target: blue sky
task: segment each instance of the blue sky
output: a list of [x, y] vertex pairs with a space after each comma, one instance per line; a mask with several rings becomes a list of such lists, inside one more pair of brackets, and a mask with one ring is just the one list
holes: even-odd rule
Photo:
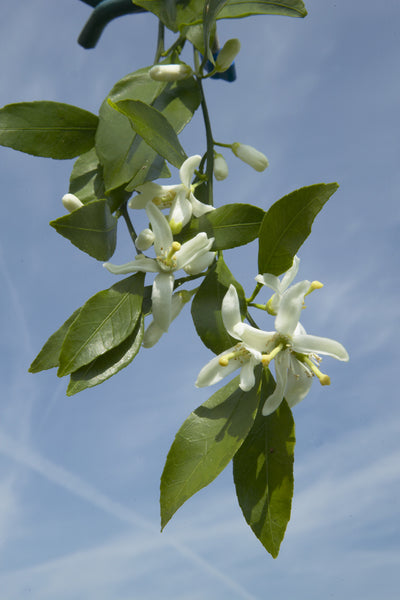
[[[356, 598], [393, 600], [398, 598], [400, 413], [398, 388], [399, 258], [399, 197], [400, 7], [397, 0], [385, 0], [382, 10], [371, 0], [307, 1], [307, 19], [260, 17], [220, 23], [219, 38], [240, 37], [243, 47], [237, 59], [238, 81], [233, 85], [211, 80], [206, 85], [215, 136], [219, 141], [251, 143], [269, 156], [270, 168], [260, 175], [226, 153], [231, 173], [226, 182], [215, 182], [216, 202], [249, 202], [265, 208], [291, 190], [311, 183], [338, 181], [341, 186], [315, 222], [312, 233], [300, 252], [300, 278], [323, 280], [325, 287], [311, 296], [303, 323], [309, 332], [340, 340], [350, 352], [348, 365], [327, 358], [323, 364], [333, 383], [327, 389], [314, 384], [308, 398], [294, 409], [297, 437], [293, 512], [279, 558], [274, 561], [263, 549], [243, 520], [235, 498], [230, 465], [215, 482], [183, 506], [163, 533], [159, 533], [158, 489], [164, 460], [175, 433], [188, 414], [216, 390], [193, 388], [198, 371], [212, 356], [195, 337], [188, 309], [153, 350], [143, 350], [129, 368], [99, 387], [67, 399], [65, 382], [52, 373], [29, 375], [26, 368], [50, 334], [91, 295], [114, 284], [115, 278], [56, 234], [47, 222], [65, 213], [61, 204], [73, 162], [35, 158], [0, 147], [0, 173], [3, 213], [0, 226], [1, 317], [0, 442], [0, 590], [5, 600], [155, 599], [202, 600], [293, 598], [304, 600]], [[95, 112], [115, 80], [152, 62], [157, 25], [152, 15], [128, 16], [109, 25], [95, 50], [85, 51], [75, 42], [91, 8], [76, 0], [38, 0], [17, 8], [11, 2], [1, 9], [0, 105], [26, 100], [48, 99], [71, 103]], [[257, 270], [257, 247], [251, 245], [226, 255], [228, 264], [249, 293]], [[203, 124], [197, 118], [181, 137], [188, 154], [204, 152]], [[133, 249], [123, 231], [114, 262], [130, 261]]]

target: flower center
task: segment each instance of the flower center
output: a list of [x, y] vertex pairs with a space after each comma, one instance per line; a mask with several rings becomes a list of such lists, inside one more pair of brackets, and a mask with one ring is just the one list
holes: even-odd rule
[[179, 251], [181, 247], [181, 243], [174, 241], [171, 246], [168, 252], [163, 256], [157, 257], [157, 260], [161, 267], [165, 271], [174, 271], [177, 267], [177, 263], [175, 255], [177, 251]]
[[242, 343], [238, 343], [231, 352], [224, 355], [220, 357], [219, 362], [220, 366], [224, 367], [228, 366], [230, 360], [234, 359], [238, 359], [242, 364], [247, 361], [251, 354], [244, 346]]

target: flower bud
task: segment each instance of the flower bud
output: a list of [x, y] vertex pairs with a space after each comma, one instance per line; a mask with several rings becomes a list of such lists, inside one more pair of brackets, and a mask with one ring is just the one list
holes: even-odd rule
[[183, 63], [178, 64], [162, 65], [156, 65], [151, 68], [149, 72], [150, 77], [154, 80], [163, 82], [176, 81], [184, 79], [192, 75], [192, 70], [190, 66]]
[[226, 179], [228, 175], [228, 166], [225, 159], [222, 154], [218, 153], [214, 153], [214, 174], [215, 178], [219, 181]]
[[69, 193], [66, 193], [62, 198], [62, 202], [65, 208], [70, 212], [72, 212], [79, 208], [83, 206], [83, 204], [79, 199], [78, 197], [73, 194]]
[[240, 159], [244, 162], [248, 164], [257, 171], [260, 172], [264, 171], [268, 167], [269, 163], [267, 157], [262, 153], [257, 150], [251, 146], [235, 142], [231, 147], [234, 154]]
[[148, 228], [146, 228], [140, 232], [135, 241], [136, 248], [140, 251], [145, 251], [149, 248], [150, 248], [154, 241], [155, 237], [154, 232]]
[[218, 54], [216, 62], [215, 67], [218, 72], [224, 72], [229, 68], [236, 56], [239, 52], [241, 47], [239, 39], [235, 38], [228, 40]]

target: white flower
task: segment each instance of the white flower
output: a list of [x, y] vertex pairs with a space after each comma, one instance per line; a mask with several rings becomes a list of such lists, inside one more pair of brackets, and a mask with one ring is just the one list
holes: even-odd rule
[[149, 72], [150, 77], [154, 80], [163, 82], [176, 81], [188, 78], [193, 72], [190, 66], [181, 62], [180, 64], [160, 65], [156, 65], [151, 68]]
[[329, 377], [321, 372], [317, 365], [320, 360], [318, 354], [324, 354], [346, 362], [349, 357], [344, 347], [339, 343], [331, 339], [307, 335], [299, 320], [305, 297], [312, 284], [306, 280], [289, 287], [282, 293], [275, 322], [276, 331], [268, 333], [241, 322], [237, 292], [231, 284], [222, 304], [222, 316], [225, 327], [231, 336], [241, 341], [238, 345], [225, 351], [211, 361], [200, 372], [196, 385], [200, 387], [210, 385], [219, 381], [238, 367], [242, 367], [240, 387], [246, 392], [254, 386], [255, 381], [253, 369], [260, 362], [266, 367], [275, 359], [276, 389], [266, 400], [262, 411], [265, 416], [275, 411], [284, 396], [291, 407], [304, 399], [310, 388], [313, 375], [317, 376], [323, 386], [330, 383]]
[[66, 193], [62, 198], [62, 202], [65, 208], [70, 212], [72, 212], [83, 206], [83, 204], [79, 198], [73, 194], [70, 193]]
[[189, 274], [195, 274], [199, 273], [210, 265], [214, 258], [215, 252], [210, 251], [214, 238], [208, 238], [206, 233], [202, 232], [183, 244], [174, 241], [171, 229], [166, 218], [151, 201], [146, 209], [155, 236], [154, 243], [156, 258], [150, 258], [143, 255], [136, 256], [135, 260], [120, 266], [109, 263], [104, 263], [104, 267], [114, 274], [125, 274], [138, 271], [157, 273], [152, 286], [152, 311], [155, 323], [165, 332], [168, 330], [172, 317], [172, 298], [174, 282], [174, 272], [182, 268]]
[[228, 40], [218, 54], [216, 61], [215, 67], [218, 72], [223, 72], [227, 70], [230, 66], [239, 52], [241, 45], [239, 39], [234, 38]]
[[219, 182], [227, 178], [228, 174], [228, 166], [225, 159], [222, 154], [214, 152], [214, 169], [213, 167], [215, 179], [216, 178]]
[[[182, 290], [173, 294], [171, 302], [171, 323], [179, 315], [182, 309], [192, 296], [194, 292], [189, 292], [185, 290]], [[146, 348], [150, 348], [156, 344], [165, 332], [156, 322], [153, 317], [153, 319], [147, 328], [144, 334], [142, 344]]]
[[231, 146], [233, 153], [240, 159], [244, 162], [248, 164], [257, 171], [260, 172], [264, 171], [268, 167], [269, 163], [267, 157], [262, 153], [251, 146], [235, 142]]
[[129, 201], [129, 207], [135, 209], [146, 208], [151, 201], [160, 208], [165, 208], [170, 207], [169, 222], [172, 232], [175, 234], [180, 232], [184, 225], [188, 223], [192, 215], [197, 217], [213, 210], [213, 207], [205, 204], [196, 199], [193, 193], [194, 188], [191, 184], [195, 170], [199, 165], [201, 160], [201, 156], [195, 155], [185, 160], [179, 171], [181, 183], [176, 185], [160, 185], [153, 182], [147, 182], [141, 185], [136, 188], [139, 193]]
[[143, 252], [149, 249], [153, 245], [155, 238], [154, 232], [148, 228], [141, 230], [135, 241], [135, 245], [137, 249]]

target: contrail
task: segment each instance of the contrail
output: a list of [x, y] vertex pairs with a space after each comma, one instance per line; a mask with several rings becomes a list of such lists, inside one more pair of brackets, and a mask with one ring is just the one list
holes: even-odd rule
[[[124, 522], [138, 527], [153, 534], [159, 535], [159, 530], [153, 523], [134, 511], [113, 500], [74, 474], [48, 460], [29, 448], [18, 444], [6, 434], [0, 431], [0, 452], [41, 475], [51, 482], [56, 484], [120, 520]], [[197, 554], [189, 547], [169, 537], [165, 537], [162, 542], [169, 545], [179, 553], [196, 565], [217, 579], [244, 600], [257, 600], [257, 598], [248, 592], [241, 586]]]

